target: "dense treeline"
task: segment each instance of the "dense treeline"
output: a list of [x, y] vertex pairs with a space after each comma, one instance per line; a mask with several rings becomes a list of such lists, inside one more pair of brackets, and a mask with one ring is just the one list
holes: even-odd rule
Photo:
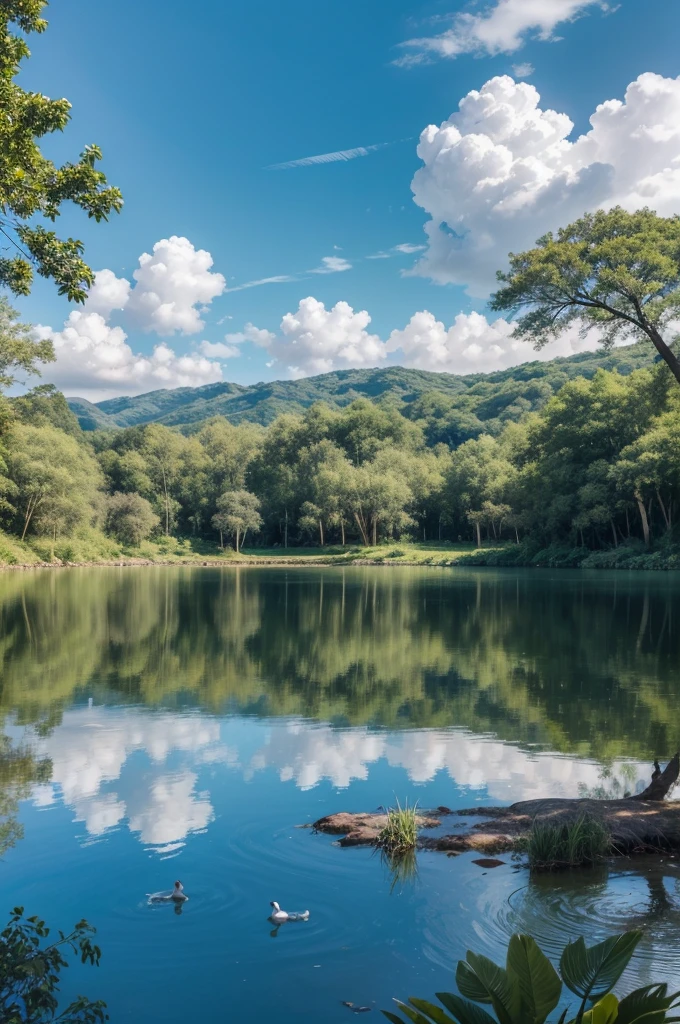
[[356, 401], [339, 411], [318, 402], [303, 414], [282, 414], [268, 427], [214, 418], [185, 433], [157, 424], [84, 434], [59, 392], [44, 386], [3, 406], [0, 490], [0, 514], [4, 531], [57, 548], [61, 540], [95, 529], [130, 547], [150, 537], [189, 537], [208, 543], [293, 546], [303, 544], [372, 545], [390, 540], [491, 540], [570, 545], [593, 550], [615, 548], [622, 544], [650, 545], [672, 539], [680, 493], [680, 393], [667, 368], [662, 364], [627, 375], [600, 370], [592, 379], [571, 379], [536, 413], [521, 414], [494, 434], [482, 432], [459, 442], [460, 410], [453, 397], [433, 391], [410, 403]]

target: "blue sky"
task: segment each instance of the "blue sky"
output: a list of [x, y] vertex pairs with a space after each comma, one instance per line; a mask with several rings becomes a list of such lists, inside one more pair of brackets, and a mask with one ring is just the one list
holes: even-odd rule
[[[593, 205], [649, 203], [665, 214], [674, 212], [680, 171], [679, 5], [662, 0], [622, 0], [619, 6], [588, 0], [482, 0], [478, 3], [346, 0], [343, 4], [296, 0], [242, 4], [205, 0], [190, 10], [173, 0], [51, 3], [47, 33], [31, 40], [33, 55], [23, 75], [24, 85], [73, 102], [73, 118], [65, 134], [47, 143], [48, 154], [62, 162], [93, 141], [104, 149], [104, 170], [125, 196], [124, 212], [107, 225], [92, 225], [76, 211], [65, 213], [58, 227], [83, 239], [89, 264], [131, 281], [141, 255], [172, 235], [189, 240], [173, 257], [200, 277], [194, 303], [190, 280], [175, 319], [150, 314], [144, 281], [123, 309], [110, 309], [105, 299], [62, 329], [73, 309], [41, 280], [20, 307], [23, 317], [55, 335], [59, 362], [44, 373], [67, 392], [93, 398], [220, 379], [252, 382], [357, 365], [401, 364], [460, 372], [510, 365], [534, 356], [510, 340], [510, 329], [479, 317], [502, 254]], [[415, 152], [423, 129], [447, 121], [471, 90], [483, 90], [456, 128], [463, 142], [435, 133], [430, 159]], [[603, 120], [594, 139], [562, 155], [560, 139], [586, 133], [597, 105], [615, 98], [625, 106]], [[389, 143], [361, 157], [282, 169], [270, 166], [315, 155]], [[213, 268], [191, 266], [193, 249], [209, 251]], [[570, 135], [562, 117], [554, 132], [547, 109], [568, 117], [574, 125]], [[569, 337], [548, 355], [573, 351], [577, 342]], [[626, 96], [627, 87], [649, 72], [657, 75]], [[233, 290], [251, 282], [282, 277], [288, 280]], [[519, 87], [533, 86], [541, 96], [533, 101]], [[317, 301], [297, 315], [300, 301], [310, 297]], [[652, 144], [638, 135], [653, 123]], [[399, 245], [427, 247], [415, 252], [396, 251]], [[420, 173], [415, 202], [411, 182]], [[466, 241], [453, 252], [456, 234]], [[433, 219], [434, 237], [423, 230]]]

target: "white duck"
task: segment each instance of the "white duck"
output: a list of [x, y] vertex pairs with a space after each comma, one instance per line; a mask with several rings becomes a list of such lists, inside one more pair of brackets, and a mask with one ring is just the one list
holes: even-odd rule
[[172, 901], [179, 903], [187, 901], [190, 898], [184, 894], [183, 885], [178, 879], [174, 884], [173, 890], [162, 891], [148, 895], [149, 902], [157, 902]]
[[310, 915], [309, 910], [299, 913], [291, 913], [281, 910], [277, 901], [271, 901], [270, 905], [273, 909], [270, 918], [275, 924], [280, 924], [292, 921], [304, 921], [308, 920]]

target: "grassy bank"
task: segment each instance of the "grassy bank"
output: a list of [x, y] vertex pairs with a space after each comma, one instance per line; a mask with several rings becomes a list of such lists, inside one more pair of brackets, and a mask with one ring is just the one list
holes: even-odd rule
[[669, 544], [648, 551], [640, 544], [624, 544], [615, 549], [594, 552], [585, 548], [556, 545], [544, 547], [528, 542], [487, 545], [478, 549], [471, 543], [410, 543], [384, 544], [373, 547], [356, 546], [245, 548], [238, 554], [230, 547], [223, 551], [216, 545], [205, 541], [170, 537], [144, 542], [136, 548], [122, 545], [96, 530], [85, 530], [75, 537], [52, 542], [47, 538], [32, 538], [25, 542], [0, 531], [0, 567], [37, 567], [47, 565], [170, 564], [317, 565], [386, 565], [460, 567], [483, 566], [501, 568], [580, 568], [593, 569], [666, 570], [680, 569], [680, 546]]

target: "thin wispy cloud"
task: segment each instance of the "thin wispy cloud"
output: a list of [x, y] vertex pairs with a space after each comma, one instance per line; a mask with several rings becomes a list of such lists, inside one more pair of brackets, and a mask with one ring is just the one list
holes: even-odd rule
[[535, 69], [533, 65], [528, 62], [512, 65], [515, 78], [524, 78], [529, 77], [534, 73]]
[[226, 289], [224, 293], [231, 293], [252, 288], [270, 284], [288, 283], [297, 280], [293, 275], [279, 275], [248, 282], [232, 287]]
[[366, 147], [358, 147], [350, 149], [315, 155], [289, 161], [268, 165], [267, 169], [282, 170], [339, 162], [347, 162], [360, 157], [364, 157], [394, 144], [393, 142], [388, 142], [370, 145]]
[[411, 243], [402, 243], [392, 247], [389, 251], [380, 251], [374, 254], [367, 256], [366, 259], [375, 260], [388, 259], [395, 255], [412, 255], [425, 249], [426, 245], [418, 245]]

